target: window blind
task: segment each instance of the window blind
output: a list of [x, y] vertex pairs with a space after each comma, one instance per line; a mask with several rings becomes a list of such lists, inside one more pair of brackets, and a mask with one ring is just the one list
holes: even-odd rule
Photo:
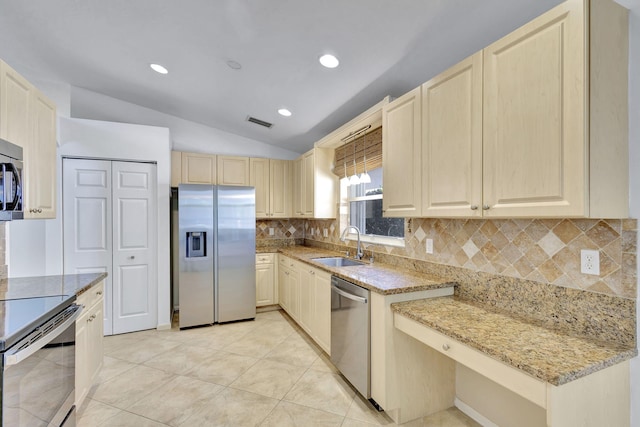
[[359, 137], [335, 149], [334, 174], [341, 178], [345, 176], [345, 161], [346, 163], [346, 174], [348, 177], [354, 174], [354, 146], [355, 148], [356, 172], [358, 174], [364, 172], [365, 166], [364, 162], [365, 154], [365, 146], [366, 148], [366, 167], [367, 171], [382, 167], [382, 127], [379, 127]]

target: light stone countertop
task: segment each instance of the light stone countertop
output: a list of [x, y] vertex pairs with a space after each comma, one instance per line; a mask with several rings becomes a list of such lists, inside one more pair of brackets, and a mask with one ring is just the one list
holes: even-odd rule
[[379, 263], [370, 264], [367, 258], [364, 265], [360, 266], [336, 267], [330, 267], [312, 260], [314, 258], [345, 256], [344, 252], [335, 252], [316, 247], [294, 246], [278, 248], [277, 252], [325, 271], [379, 294], [388, 295], [443, 288], [454, 287], [456, 283], [447, 279], [433, 275], [415, 272]]
[[529, 321], [519, 319], [514, 316], [489, 310], [456, 297], [441, 297], [396, 303], [390, 305], [394, 312], [420, 323], [486, 354], [506, 364], [521, 370], [545, 382], [558, 386], [635, 357], [638, 353], [636, 348], [609, 343], [599, 342], [573, 336], [537, 325]]
[[86, 291], [107, 277], [107, 273], [87, 273], [85, 274], [71, 274], [47, 276], [38, 276], [18, 278], [9, 278], [0, 280], [0, 300], [61, 295], [79, 295]]

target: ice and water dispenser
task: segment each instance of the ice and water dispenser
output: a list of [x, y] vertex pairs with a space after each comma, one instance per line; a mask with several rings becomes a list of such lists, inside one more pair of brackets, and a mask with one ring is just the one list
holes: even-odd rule
[[186, 257], [189, 258], [202, 257], [206, 257], [206, 232], [202, 231], [197, 232], [195, 231], [185, 233], [187, 236], [186, 242], [187, 241]]

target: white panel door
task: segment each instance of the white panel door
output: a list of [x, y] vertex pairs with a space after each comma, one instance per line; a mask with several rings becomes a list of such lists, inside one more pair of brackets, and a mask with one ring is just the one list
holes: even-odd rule
[[112, 268], [112, 217], [111, 194], [111, 161], [71, 159], [63, 159], [63, 243], [64, 274], [74, 274], [104, 272], [108, 273], [105, 283], [104, 312], [104, 335], [112, 334]]
[[113, 332], [117, 334], [153, 328], [157, 327], [157, 277], [156, 254], [156, 169], [155, 165], [139, 163], [114, 161], [112, 164], [113, 228]]

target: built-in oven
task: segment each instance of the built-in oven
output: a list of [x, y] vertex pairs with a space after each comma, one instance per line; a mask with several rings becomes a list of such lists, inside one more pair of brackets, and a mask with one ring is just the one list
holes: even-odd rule
[[0, 340], [2, 367], [0, 375], [2, 417], [1, 427], [52, 426], [75, 426], [75, 322], [81, 311], [81, 307], [72, 303], [75, 298], [66, 296], [39, 297], [0, 301], [0, 316], [3, 321], [2, 336]]
[[23, 157], [22, 148], [5, 140], [0, 139], [0, 220], [4, 221], [18, 219], [23, 219], [23, 187], [22, 183]]

